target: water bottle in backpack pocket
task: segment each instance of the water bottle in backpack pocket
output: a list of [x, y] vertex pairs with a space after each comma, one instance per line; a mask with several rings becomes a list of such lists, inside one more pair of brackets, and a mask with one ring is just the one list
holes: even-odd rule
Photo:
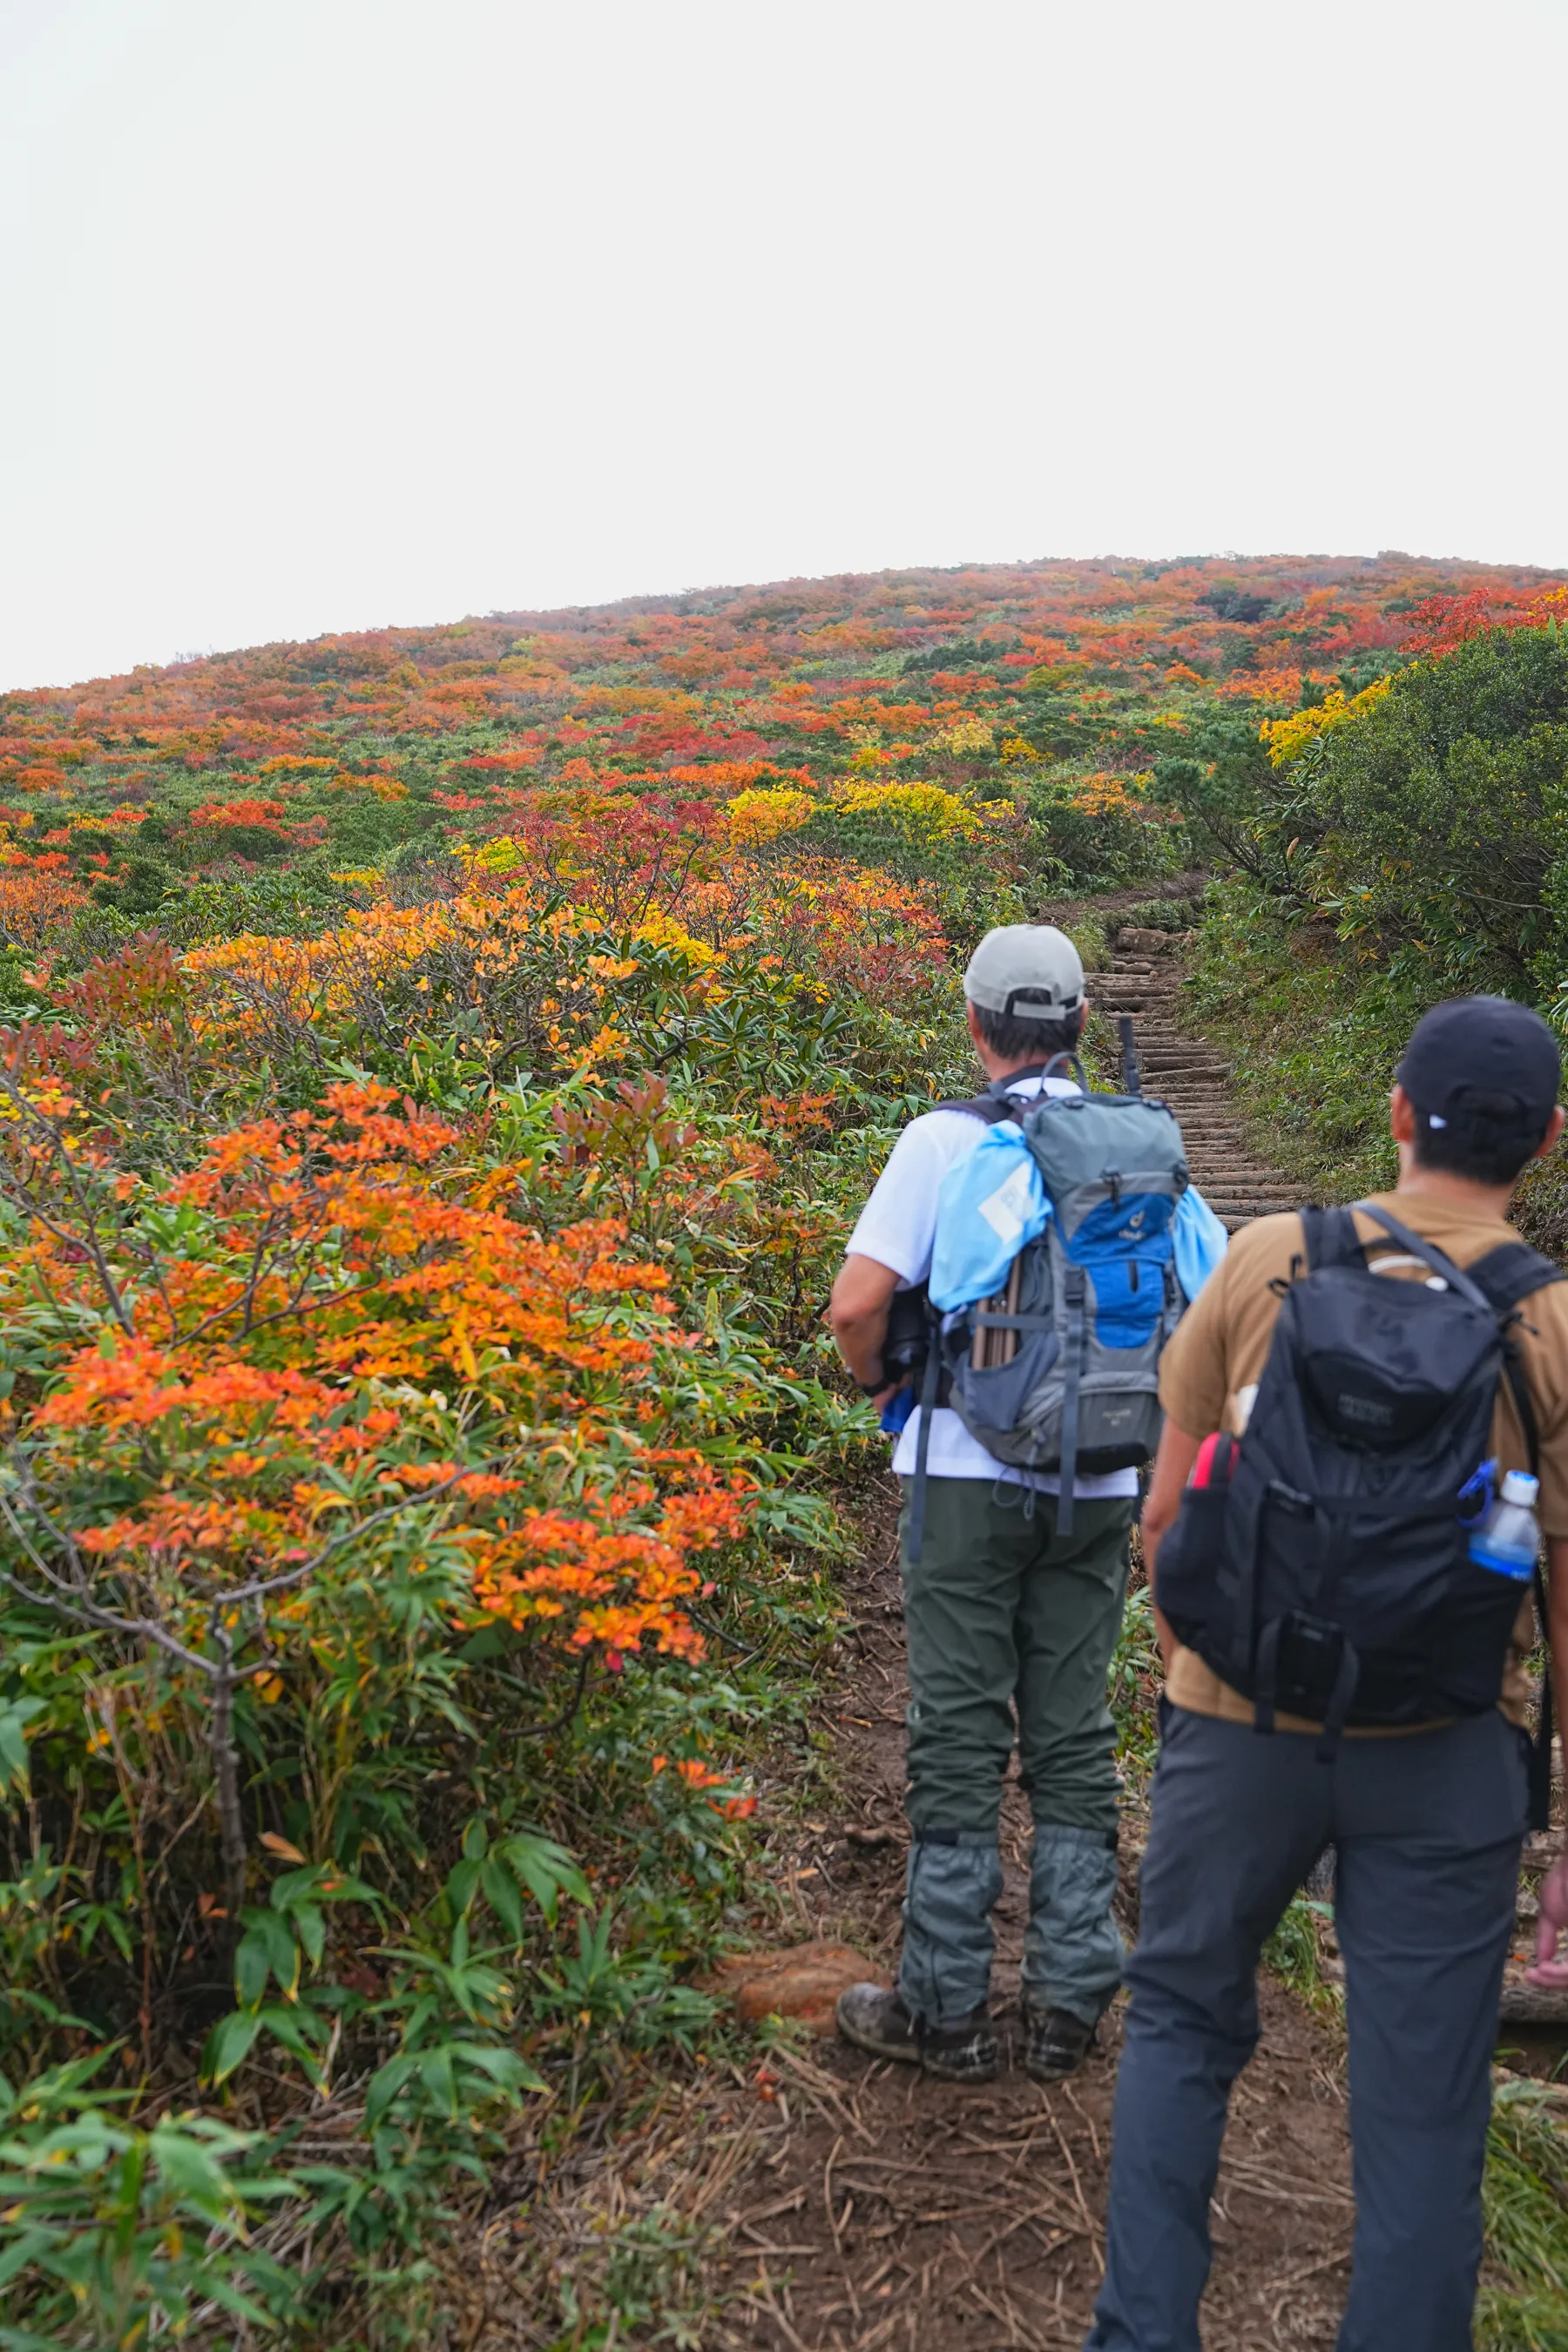
[[1531, 1581], [1539, 1560], [1541, 1536], [1535, 1509], [1540, 1480], [1527, 1473], [1510, 1472], [1504, 1476], [1500, 1492], [1468, 1531], [1468, 1549], [1470, 1560], [1519, 1584]]

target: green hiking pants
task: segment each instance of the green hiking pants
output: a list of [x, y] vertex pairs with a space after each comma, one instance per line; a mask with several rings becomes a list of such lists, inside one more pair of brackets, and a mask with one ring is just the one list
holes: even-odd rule
[[1073, 1536], [1058, 1538], [1056, 1498], [990, 1480], [930, 1479], [921, 1560], [907, 1557], [908, 1486], [901, 1528], [910, 1682], [908, 1807], [912, 1833], [907, 1869], [899, 1990], [909, 2012], [931, 2025], [950, 2025], [983, 2009], [988, 2000], [994, 1944], [990, 1915], [1004, 1887], [997, 1833], [1001, 1787], [1016, 1738], [1035, 1824], [1021, 1983], [1026, 2007], [1065, 2009], [1092, 2027], [1115, 1994], [1124, 1955], [1114, 1918], [1118, 1786], [1106, 1682], [1124, 1604], [1131, 1500], [1079, 1501]]
[[1125, 1602], [1131, 1499], [1078, 1500], [1072, 1536], [1057, 1538], [1057, 1497], [992, 1481], [931, 1477], [921, 1559], [910, 1562], [906, 1538], [910, 1480], [906, 1479], [900, 1536], [910, 1699], [908, 1713], [909, 1819], [917, 1838], [935, 1831], [996, 1834], [1002, 1780], [1016, 1739], [1022, 1780], [1037, 1824], [1112, 1835], [1117, 1826], [1119, 1788], [1106, 1682]]

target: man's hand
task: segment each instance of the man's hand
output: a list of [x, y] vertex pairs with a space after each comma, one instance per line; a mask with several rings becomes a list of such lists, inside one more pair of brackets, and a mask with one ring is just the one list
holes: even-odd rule
[[1560, 1940], [1568, 1930], [1568, 1854], [1554, 1863], [1540, 1885], [1535, 1964], [1527, 1971], [1527, 1981], [1554, 1990], [1568, 1987], [1568, 1958], [1558, 1958]]
[[[883, 1351], [889, 1307], [900, 1281], [899, 1274], [868, 1256], [850, 1253], [837, 1277], [826, 1318], [842, 1358], [854, 1379], [864, 1387], [884, 1374]], [[871, 1399], [879, 1412], [901, 1382], [890, 1380]]]

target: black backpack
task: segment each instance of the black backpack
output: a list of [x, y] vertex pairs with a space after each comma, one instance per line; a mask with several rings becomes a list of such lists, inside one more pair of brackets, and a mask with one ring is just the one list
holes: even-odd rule
[[[1500, 1380], [1509, 1380], [1534, 1466], [1537, 1426], [1510, 1330], [1522, 1300], [1565, 1275], [1522, 1242], [1500, 1245], [1465, 1271], [1382, 1209], [1360, 1203], [1398, 1248], [1431, 1269], [1426, 1281], [1386, 1278], [1368, 1263], [1390, 1243], [1361, 1240], [1350, 1209], [1302, 1211], [1305, 1257], [1294, 1260], [1247, 1429], [1240, 1441], [1220, 1440], [1208, 1485], [1190, 1487], [1158, 1553], [1157, 1601], [1180, 1641], [1255, 1703], [1257, 1729], [1272, 1731], [1277, 1708], [1322, 1724], [1325, 1761], [1346, 1725], [1396, 1727], [1483, 1712], [1498, 1702], [1521, 1587], [1468, 1558], [1465, 1496], [1487, 1455]], [[1535, 1811], [1551, 1782], [1549, 1676], [1531, 1782]]]

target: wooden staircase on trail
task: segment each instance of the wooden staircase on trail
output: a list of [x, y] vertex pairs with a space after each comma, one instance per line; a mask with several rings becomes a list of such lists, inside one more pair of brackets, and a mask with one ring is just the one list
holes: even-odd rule
[[1302, 1185], [1257, 1158], [1247, 1146], [1228, 1090], [1229, 1067], [1212, 1046], [1182, 1034], [1175, 1023], [1181, 977], [1169, 934], [1134, 929], [1119, 934], [1129, 944], [1114, 948], [1110, 971], [1088, 973], [1086, 985], [1091, 1006], [1114, 1026], [1117, 1015], [1131, 1014], [1144, 1091], [1168, 1102], [1182, 1127], [1193, 1182], [1231, 1232], [1256, 1216], [1301, 1205]]

